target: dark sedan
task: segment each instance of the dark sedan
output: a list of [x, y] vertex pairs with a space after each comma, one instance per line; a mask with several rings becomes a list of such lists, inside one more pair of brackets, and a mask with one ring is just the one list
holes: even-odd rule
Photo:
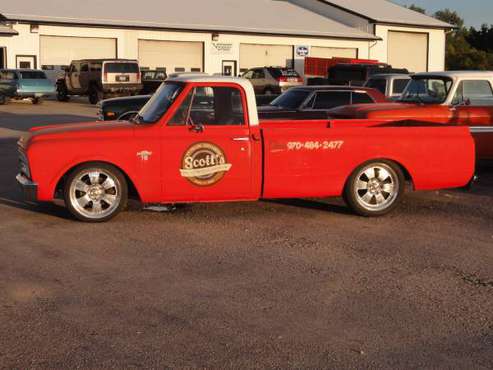
[[292, 88], [274, 100], [269, 105], [263, 106], [258, 108], [260, 117], [264, 119], [300, 118], [301, 119], [323, 119], [327, 118], [327, 111], [333, 108], [346, 105], [359, 104], [363, 104], [382, 103], [387, 101], [385, 96], [377, 90], [368, 88], [339, 86], [301, 86]]

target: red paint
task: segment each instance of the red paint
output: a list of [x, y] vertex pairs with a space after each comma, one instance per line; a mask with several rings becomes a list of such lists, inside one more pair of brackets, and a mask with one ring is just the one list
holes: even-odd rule
[[[121, 169], [133, 183], [143, 203], [163, 203], [253, 200], [265, 198], [316, 197], [340, 196], [350, 174], [361, 164], [371, 159], [388, 159], [399, 163], [410, 175], [417, 190], [460, 187], [466, 185], [474, 174], [474, 142], [467, 128], [455, 127], [387, 127], [389, 122], [380, 120], [351, 121], [267, 121], [251, 127], [253, 107], [247, 107], [247, 101], [252, 101], [253, 91], [246, 91], [234, 83], [201, 83], [189, 82], [177, 100], [158, 123], [151, 125], [137, 125], [126, 122], [103, 122], [66, 125], [31, 130], [32, 137], [25, 146], [34, 182], [38, 184], [38, 201], [53, 200], [57, 183], [72, 168], [82, 163], [97, 161], [110, 163]], [[203, 132], [192, 132], [188, 126], [168, 126], [167, 122], [172, 117], [190, 89], [197, 86], [232, 86], [240, 89], [245, 113], [245, 126], [207, 126]], [[216, 183], [210, 186], [197, 186], [180, 174], [186, 151], [198, 143], [210, 143], [222, 150], [231, 169]], [[136, 154], [143, 151], [153, 153], [149, 160], [144, 160]]]

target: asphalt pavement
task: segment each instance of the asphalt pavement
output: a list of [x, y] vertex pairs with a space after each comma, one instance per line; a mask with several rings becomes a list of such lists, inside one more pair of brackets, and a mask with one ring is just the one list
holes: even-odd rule
[[0, 107], [0, 369], [130, 369], [134, 368], [335, 369], [493, 369], [493, 166], [480, 168], [480, 181], [472, 191], [456, 190], [408, 194], [399, 209], [387, 217], [375, 219], [360, 218], [349, 213], [340, 199], [268, 201], [249, 203], [186, 205], [166, 214], [142, 211], [137, 203], [110, 223], [94, 225], [76, 222], [61, 205], [25, 203], [16, 185], [17, 160], [16, 139], [32, 126], [93, 120], [97, 109], [81, 100], [69, 103], [47, 102], [39, 106], [17, 102]]

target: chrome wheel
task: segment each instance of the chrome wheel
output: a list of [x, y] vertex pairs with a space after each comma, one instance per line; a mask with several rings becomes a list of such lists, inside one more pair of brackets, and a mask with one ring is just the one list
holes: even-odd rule
[[354, 195], [357, 202], [361, 207], [369, 211], [377, 212], [382, 211], [390, 207], [398, 199], [400, 191], [400, 182], [399, 177], [392, 167], [382, 163], [374, 163], [362, 168], [356, 175], [354, 185]]
[[111, 215], [119, 208], [122, 198], [121, 185], [119, 179], [109, 171], [101, 168], [82, 170], [72, 179], [69, 189], [69, 201], [74, 210], [81, 215], [86, 218], [94, 220], [103, 219]]

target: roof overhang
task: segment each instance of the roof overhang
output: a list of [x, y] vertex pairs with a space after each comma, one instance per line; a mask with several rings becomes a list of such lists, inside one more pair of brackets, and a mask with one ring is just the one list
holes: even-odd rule
[[358, 30], [352, 33], [324, 31], [311, 31], [295, 30], [279, 28], [261, 28], [238, 26], [207, 25], [164, 23], [137, 21], [128, 21], [122, 22], [112, 19], [91, 19], [58, 17], [50, 16], [10, 14], [4, 13], [3, 15], [7, 21], [13, 22], [75, 26], [73, 25], [92, 27], [111, 27], [127, 29], [165, 30], [199, 32], [215, 32], [266, 35], [293, 36], [302, 37], [310, 37], [364, 41], [380, 41], [380, 37]]

